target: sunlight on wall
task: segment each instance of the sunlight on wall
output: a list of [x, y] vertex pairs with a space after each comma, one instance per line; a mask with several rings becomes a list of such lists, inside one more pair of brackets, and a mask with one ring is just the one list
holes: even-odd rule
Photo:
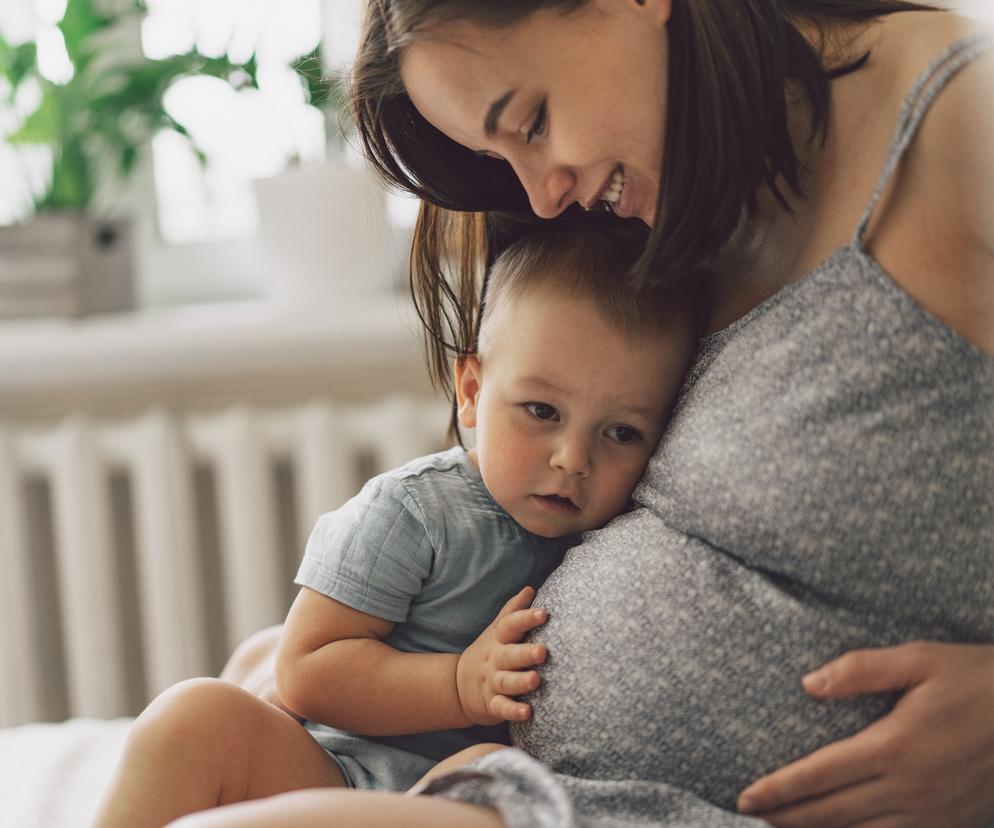
[[994, 24], [994, 2], [991, 0], [959, 0], [951, 5], [958, 11], [990, 24]]

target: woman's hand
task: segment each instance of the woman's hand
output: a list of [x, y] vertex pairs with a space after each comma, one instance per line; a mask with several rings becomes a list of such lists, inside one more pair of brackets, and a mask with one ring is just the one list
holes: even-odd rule
[[538, 672], [527, 669], [545, 661], [548, 652], [544, 645], [520, 643], [529, 631], [547, 621], [547, 613], [542, 609], [529, 608], [535, 595], [533, 587], [525, 587], [505, 604], [496, 618], [462, 654], [457, 663], [456, 676], [459, 699], [465, 715], [473, 724], [492, 725], [508, 720], [523, 721], [531, 716], [531, 705], [510, 698], [536, 690], [540, 682]]
[[905, 691], [890, 713], [852, 737], [833, 743], [753, 783], [739, 796], [739, 810], [757, 815], [778, 828], [856, 826], [863, 828], [986, 828], [994, 823], [994, 646], [942, 644], [917, 642], [884, 649], [852, 651], [803, 678], [807, 693], [824, 700], [891, 691]]
[[290, 711], [283, 703], [276, 690], [275, 679], [275, 661], [276, 651], [282, 630], [282, 625], [277, 625], [260, 631], [248, 637], [237, 647], [226, 663], [219, 677], [224, 680], [237, 685], [282, 710], [297, 720], [302, 721], [300, 717]]

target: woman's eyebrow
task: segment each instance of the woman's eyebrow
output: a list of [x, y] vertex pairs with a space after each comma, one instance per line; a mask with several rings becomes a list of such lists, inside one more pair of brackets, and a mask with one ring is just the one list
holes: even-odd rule
[[504, 110], [517, 91], [517, 89], [512, 89], [502, 97], [492, 103], [488, 111], [484, 121], [484, 133], [488, 138], [492, 138], [498, 130], [498, 122], [501, 115]]

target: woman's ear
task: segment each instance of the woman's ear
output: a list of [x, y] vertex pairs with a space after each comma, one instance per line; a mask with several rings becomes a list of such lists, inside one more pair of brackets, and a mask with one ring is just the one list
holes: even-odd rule
[[479, 395], [482, 387], [482, 368], [479, 358], [475, 355], [468, 355], [455, 359], [455, 387], [457, 398], [457, 412], [460, 425], [466, 428], [474, 428], [477, 423], [477, 412]]
[[627, 0], [642, 14], [648, 15], [652, 22], [660, 28], [664, 28], [668, 24], [672, 11], [672, 0]]

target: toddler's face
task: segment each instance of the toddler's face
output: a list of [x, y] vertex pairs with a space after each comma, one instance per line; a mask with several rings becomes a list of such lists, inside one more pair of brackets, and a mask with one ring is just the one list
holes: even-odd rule
[[508, 300], [496, 323], [485, 354], [457, 363], [456, 375], [461, 425], [476, 428], [476, 448], [470, 452], [492, 497], [525, 529], [540, 536], [555, 537], [599, 528], [628, 507], [630, 495], [658, 441], [697, 342], [688, 322], [675, 323], [667, 333], [647, 338], [626, 337], [603, 319], [590, 301], [541, 288]]

